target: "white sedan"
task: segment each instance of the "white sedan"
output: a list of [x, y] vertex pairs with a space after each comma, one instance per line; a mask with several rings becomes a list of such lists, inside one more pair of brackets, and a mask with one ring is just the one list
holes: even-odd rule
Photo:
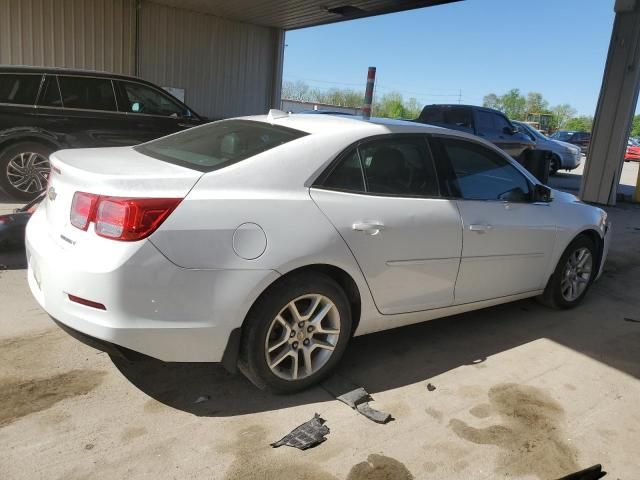
[[602, 270], [610, 235], [606, 213], [570, 195], [547, 188], [495, 146], [464, 133], [409, 122], [316, 115], [290, 115], [272, 110], [269, 115], [223, 120], [132, 147], [66, 150], [51, 155], [52, 173], [46, 198], [27, 225], [28, 279], [32, 293], [43, 308], [66, 330], [106, 349], [117, 349], [126, 355], [137, 352], [166, 361], [221, 362], [231, 370], [238, 367], [259, 387], [288, 392], [304, 388], [324, 378], [338, 363], [352, 335], [359, 335], [536, 296], [549, 305], [565, 309], [577, 305]]

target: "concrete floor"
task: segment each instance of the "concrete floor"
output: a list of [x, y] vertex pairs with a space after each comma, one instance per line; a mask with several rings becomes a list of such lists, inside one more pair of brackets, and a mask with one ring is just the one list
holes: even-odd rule
[[[25, 270], [0, 271], [0, 446], [0, 479], [105, 479], [128, 478], [320, 480], [554, 478], [601, 462], [612, 479], [637, 479], [640, 430], [640, 354], [640, 322], [640, 308], [640, 206], [623, 204], [608, 210], [614, 225], [613, 242], [605, 275], [593, 287], [582, 306], [570, 311], [551, 311], [529, 300], [353, 339], [339, 373], [367, 389], [375, 399], [372, 406], [392, 413], [396, 420], [386, 425], [374, 424], [318, 388], [293, 396], [271, 396], [257, 390], [241, 376], [231, 376], [218, 366], [196, 364], [126, 363], [78, 343], [52, 324], [27, 291]], [[326, 420], [331, 432], [324, 443], [308, 451], [268, 446], [317, 412]], [[429, 381], [437, 388], [432, 392], [425, 387]], [[195, 403], [200, 396], [210, 397], [206, 402]]]

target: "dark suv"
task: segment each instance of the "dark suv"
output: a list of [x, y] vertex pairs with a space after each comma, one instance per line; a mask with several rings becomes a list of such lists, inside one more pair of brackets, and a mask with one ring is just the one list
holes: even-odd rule
[[582, 153], [586, 154], [588, 150], [591, 138], [591, 133], [582, 131], [572, 131], [560, 130], [553, 134], [550, 138], [561, 141], [573, 144], [581, 148]]
[[416, 122], [445, 127], [470, 133], [482, 137], [496, 145], [515, 159], [520, 159], [525, 150], [535, 150], [535, 143], [524, 133], [520, 132], [518, 128], [514, 126], [502, 112], [481, 106], [457, 105], [429, 105], [425, 106]]
[[60, 69], [0, 66], [0, 188], [13, 197], [26, 200], [34, 197], [45, 188], [49, 169], [48, 155], [55, 151], [65, 148], [121, 146], [137, 144], [203, 123], [205, 120], [184, 104], [156, 85], [133, 77], [96, 72]]

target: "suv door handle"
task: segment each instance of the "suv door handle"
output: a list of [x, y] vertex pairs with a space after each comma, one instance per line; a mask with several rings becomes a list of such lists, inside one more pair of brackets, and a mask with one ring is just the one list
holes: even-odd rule
[[380, 233], [385, 228], [383, 222], [357, 222], [352, 225], [353, 230], [357, 231], [361, 231], [369, 235], [376, 235]]
[[483, 233], [489, 230], [493, 229], [493, 226], [488, 224], [473, 224], [468, 226], [470, 231], [475, 231], [481, 233]]

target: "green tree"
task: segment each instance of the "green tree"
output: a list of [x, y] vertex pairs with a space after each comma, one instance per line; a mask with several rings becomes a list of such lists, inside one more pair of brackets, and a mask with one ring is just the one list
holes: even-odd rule
[[510, 119], [517, 120], [525, 120], [526, 98], [520, 94], [520, 90], [516, 88], [517, 89], [512, 89], [500, 97], [499, 100], [502, 107], [501, 109]]
[[568, 121], [576, 115], [577, 111], [568, 104], [563, 104], [555, 106], [551, 109], [553, 116], [552, 121], [550, 126], [551, 130], [556, 130], [563, 129]]
[[502, 111], [502, 105], [499, 97], [494, 93], [490, 93], [490, 94], [484, 96], [483, 99], [483, 106], [485, 107], [494, 109]]
[[633, 120], [631, 132], [631, 136], [636, 137], [640, 137], [640, 115], [635, 115], [634, 119]]
[[593, 116], [579, 116], [569, 119], [565, 124], [564, 129], [569, 130], [582, 131], [591, 132], [593, 123]]
[[549, 103], [544, 98], [542, 94], [538, 92], [531, 92], [527, 94], [526, 105], [526, 113], [549, 113]]

